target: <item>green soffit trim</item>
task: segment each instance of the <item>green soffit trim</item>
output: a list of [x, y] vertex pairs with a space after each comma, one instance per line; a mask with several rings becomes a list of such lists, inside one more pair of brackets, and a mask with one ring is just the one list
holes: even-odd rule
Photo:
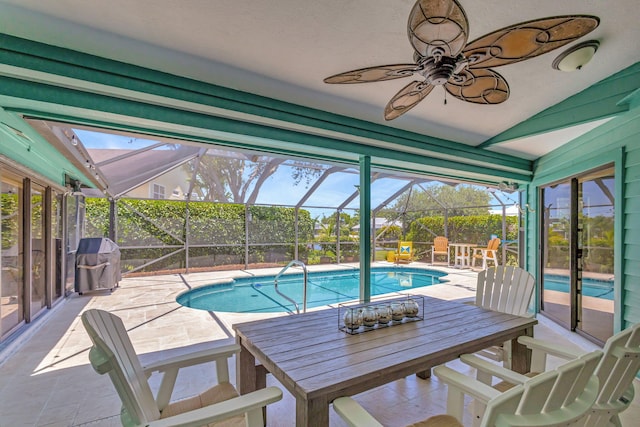
[[[61, 113], [60, 105], [74, 108], [100, 112], [111, 117], [119, 116], [139, 119], [150, 127], [143, 129], [144, 133], [155, 134], [153, 123], [178, 125], [183, 129], [204, 130], [223, 145], [240, 147], [277, 153], [281, 151], [274, 147], [276, 141], [345, 153], [344, 160], [355, 155], [369, 155], [373, 157], [393, 159], [410, 164], [447, 169], [451, 169], [484, 176], [494, 176], [522, 182], [529, 182], [531, 177], [522, 171], [509, 171], [492, 168], [490, 164], [479, 165], [474, 163], [424, 156], [417, 156], [410, 153], [390, 150], [286, 129], [279, 129], [254, 123], [246, 122], [148, 104], [80, 91], [0, 76], [0, 96], [8, 103], [10, 98], [27, 100], [40, 109], [30, 111], [24, 108], [15, 109], [8, 107], [12, 111], [18, 111], [34, 117], [57, 120], [52, 114]], [[246, 142], [224, 142], [224, 138], [232, 138], [233, 135], [243, 135]], [[173, 134], [173, 137], [197, 140], [185, 134]], [[74, 122], [73, 118], [66, 118], [66, 122]]]
[[[549, 108], [516, 125], [479, 145], [478, 147], [483, 148], [513, 139], [542, 133], [621, 114], [628, 110], [629, 105], [619, 101], [628, 96], [640, 87], [640, 62], [638, 62]], [[578, 72], [589, 72], [587, 70]]]
[[457, 161], [475, 163], [482, 161], [500, 168], [512, 168], [528, 172], [532, 172], [532, 162], [512, 156], [480, 149], [464, 144], [423, 135], [285, 102], [124, 63], [7, 35], [0, 33], [0, 64], [41, 72], [54, 76], [64, 77], [139, 93], [169, 98], [251, 115], [285, 123], [332, 132], [338, 132], [358, 138], [367, 138], [392, 144], [398, 147], [398, 151], [412, 149], [428, 150], [436, 157], [456, 156]]
[[86, 185], [94, 187], [86, 178], [83, 172], [79, 170], [66, 158], [30, 127], [18, 116], [0, 108], [0, 154], [46, 178], [52, 182], [61, 186], [65, 186], [65, 174], [82, 182]]

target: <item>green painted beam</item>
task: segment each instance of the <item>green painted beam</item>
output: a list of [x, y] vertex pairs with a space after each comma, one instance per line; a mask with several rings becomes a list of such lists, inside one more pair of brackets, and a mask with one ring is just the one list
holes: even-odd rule
[[620, 101], [619, 105], [626, 106], [631, 110], [640, 107], [640, 88], [638, 88], [630, 94]]
[[640, 62], [638, 62], [551, 107], [514, 126], [479, 145], [478, 148], [484, 148], [506, 141], [527, 136], [539, 134], [621, 114], [628, 110], [628, 104], [619, 102], [640, 87]]
[[359, 189], [360, 197], [360, 234], [359, 239], [360, 261], [360, 289], [359, 296], [362, 303], [370, 302], [371, 298], [371, 239], [372, 235], [371, 216], [371, 160], [369, 156], [360, 156], [360, 163]]
[[[140, 134], [177, 139], [188, 140], [195, 142], [212, 144], [234, 148], [258, 149], [262, 152], [300, 158], [304, 157], [318, 161], [335, 162], [351, 165], [358, 165], [357, 161], [334, 155], [328, 150], [324, 150], [322, 154], [315, 154], [311, 156], [305, 156], [297, 149], [277, 149], [267, 146], [259, 146], [230, 142], [216, 138], [204, 137], [198, 133], [178, 132], [174, 130], [168, 131], [155, 127], [143, 127], [127, 116], [128, 122], [116, 121], [105, 121], [104, 117], [96, 118], [88, 118], [63, 113], [64, 106], [56, 105], [56, 113], [44, 110], [21, 108], [6, 108], [7, 110], [33, 117], [67, 123]], [[447, 172], [439, 171], [425, 171], [424, 167], [419, 164], [407, 164], [402, 167], [395, 166], [391, 167], [382, 159], [376, 162], [372, 160], [372, 167], [381, 170], [388, 170], [392, 172], [404, 172], [410, 174], [428, 175], [435, 179], [440, 178], [452, 180], [460, 180], [472, 182], [479, 184], [493, 185], [501, 179], [518, 181], [522, 175], [508, 173], [504, 174], [495, 172], [490, 176], [482, 176], [478, 175], [468, 176], [454, 169], [446, 168]], [[520, 180], [525, 183], [531, 180], [528, 174], [526, 180]], [[0, 96], [0, 104], [7, 99]], [[16, 102], [10, 102], [11, 106]]]
[[[513, 181], [526, 182], [530, 180], [530, 172], [505, 171], [488, 164], [481, 165], [452, 160], [418, 155], [408, 152], [393, 151], [388, 149], [317, 135], [237, 120], [150, 104], [33, 82], [0, 76], [0, 96], [27, 100], [34, 110], [30, 111], [34, 116], [53, 119], [59, 110], [61, 105], [106, 114], [132, 118], [145, 123], [155, 122], [167, 128], [172, 124], [197, 130], [204, 130], [212, 135], [217, 134], [216, 143], [236, 147], [246, 148], [282, 154], [286, 151], [277, 146], [276, 142], [283, 142], [292, 145], [314, 147], [320, 150], [327, 150], [345, 155], [341, 160], [353, 164], [358, 162], [357, 156], [364, 155], [414, 164], [417, 169], [422, 166], [481, 176], [485, 179], [492, 176]], [[233, 135], [243, 135], [247, 143], [231, 142]], [[137, 131], [150, 134], [157, 134], [152, 128], [138, 128]], [[172, 137], [186, 137], [176, 131]], [[77, 122], [77, 118], [71, 117], [67, 121]], [[292, 149], [287, 154], [297, 153]], [[106, 123], [106, 127], [114, 127]]]
[[338, 132], [357, 137], [383, 141], [396, 145], [401, 149], [407, 147], [425, 150], [444, 156], [454, 156], [459, 159], [477, 162], [478, 160], [495, 165], [530, 171], [532, 166], [530, 161], [507, 155], [479, 149], [468, 145], [423, 135], [277, 100], [169, 74], [66, 49], [2, 34], [0, 34], [0, 63], [21, 69], [37, 71], [58, 78], [69, 78], [157, 97], [163, 97], [256, 116], [299, 126], [321, 129], [328, 132]]

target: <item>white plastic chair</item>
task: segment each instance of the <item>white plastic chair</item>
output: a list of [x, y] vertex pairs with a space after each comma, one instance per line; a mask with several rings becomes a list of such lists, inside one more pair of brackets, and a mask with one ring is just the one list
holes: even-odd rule
[[[640, 324], [636, 324], [616, 334], [607, 340], [604, 349], [604, 355], [595, 371], [600, 383], [600, 389], [596, 401], [582, 422], [586, 426], [621, 426], [619, 414], [628, 408], [634, 397], [634, 389], [633, 382], [640, 369]], [[581, 353], [561, 346], [529, 337], [519, 337], [519, 342], [532, 350], [531, 375], [545, 371], [548, 355], [566, 359], [578, 357]], [[483, 361], [470, 356], [465, 356], [460, 359], [470, 365], [476, 367], [482, 365], [482, 369], [486, 372], [486, 368]], [[515, 375], [509, 382], [513, 384], [523, 380], [521, 376]], [[477, 379], [488, 384], [490, 378], [481, 376]]]
[[[533, 276], [522, 268], [511, 266], [496, 266], [478, 273], [475, 305], [491, 310], [526, 317], [532, 317], [533, 313], [528, 311], [535, 286], [535, 280]], [[505, 367], [511, 368], [511, 341], [507, 341], [501, 346], [493, 346], [478, 353], [495, 361], [502, 361]]]
[[[583, 417], [595, 401], [599, 386], [598, 377], [592, 374], [602, 355], [602, 351], [596, 351], [573, 360], [553, 371], [549, 371], [528, 380], [504, 392], [500, 392], [496, 389], [445, 366], [434, 367], [434, 374], [448, 386], [447, 415], [438, 415], [412, 425], [423, 427], [461, 426], [465, 394], [480, 402], [487, 408], [478, 418], [480, 427], [497, 426], [534, 426], [539, 427], [568, 425]], [[333, 408], [350, 427], [381, 427], [382, 425], [353, 399], [349, 397], [341, 397], [333, 401]], [[505, 368], [497, 367], [508, 373]]]
[[[180, 356], [154, 363], [143, 368], [135, 352], [121, 318], [105, 311], [92, 309], [82, 313], [82, 322], [93, 343], [89, 356], [90, 361], [95, 370], [100, 374], [108, 373], [122, 402], [121, 421], [123, 426], [195, 426], [212, 425], [260, 427], [264, 426], [263, 411], [264, 406], [282, 399], [282, 391], [276, 387], [270, 387], [240, 396], [229, 382], [228, 359], [241, 350], [238, 344], [232, 344]], [[191, 398], [170, 403], [171, 394], [180, 368], [211, 362], [215, 361], [218, 384], [197, 396]], [[155, 400], [147, 379], [154, 372], [164, 373], [156, 399]]]

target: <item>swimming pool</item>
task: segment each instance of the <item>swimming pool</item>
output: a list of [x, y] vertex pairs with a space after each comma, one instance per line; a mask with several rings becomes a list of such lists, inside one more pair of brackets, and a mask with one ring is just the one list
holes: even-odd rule
[[[274, 276], [257, 277], [230, 279], [224, 282], [205, 286], [184, 292], [175, 299], [183, 306], [210, 311], [249, 313], [272, 312], [295, 312], [295, 306], [277, 293], [274, 288]], [[334, 304], [359, 298], [359, 269], [324, 272], [312, 272], [308, 273], [307, 306], [309, 308]], [[444, 282], [442, 278], [446, 273], [438, 271], [404, 267], [398, 268], [385, 267], [371, 269], [371, 296], [409, 290]], [[302, 273], [282, 275], [278, 281], [278, 288], [284, 294], [295, 300], [302, 311], [303, 279]]]
[[[587, 296], [611, 300], [614, 300], [613, 280], [602, 280], [587, 278], [583, 278], [582, 292], [583, 296]], [[569, 291], [569, 277], [561, 275], [544, 275], [544, 288], [550, 290], [568, 293]]]

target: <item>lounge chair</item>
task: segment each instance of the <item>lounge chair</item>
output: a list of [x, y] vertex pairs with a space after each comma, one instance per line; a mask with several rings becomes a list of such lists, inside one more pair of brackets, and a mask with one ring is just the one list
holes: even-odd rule
[[[122, 426], [235, 426], [264, 427], [263, 407], [282, 398], [282, 391], [275, 387], [270, 387], [240, 396], [229, 382], [228, 359], [241, 350], [238, 344], [231, 344], [176, 357], [143, 367], [138, 359], [123, 323], [119, 317], [102, 310], [91, 309], [82, 313], [82, 322], [93, 343], [89, 356], [90, 363], [99, 374], [108, 373], [122, 402], [121, 420]], [[206, 363], [214, 360], [218, 384], [194, 397], [170, 403], [171, 394], [180, 368]], [[154, 372], [164, 373], [156, 399], [153, 395], [147, 379]]]
[[450, 263], [450, 253], [448, 241], [448, 238], [443, 236], [439, 236], [434, 238], [434, 243], [432, 246], [432, 252], [431, 250], [432, 259], [431, 263], [434, 264], [436, 256], [446, 256], [447, 262], [447, 267]]
[[398, 245], [398, 250], [395, 256], [395, 263], [409, 263], [413, 261], [413, 253], [412, 242], [406, 241], [400, 241]]
[[[447, 415], [437, 415], [411, 425], [415, 427], [455, 427], [462, 426], [465, 394], [482, 403], [484, 410], [475, 421], [482, 427], [505, 426], [534, 426], [538, 427], [567, 425], [583, 417], [595, 402], [599, 381], [593, 373], [602, 355], [601, 351], [598, 350], [566, 363], [555, 370], [546, 372], [534, 378], [528, 378], [520, 384], [506, 391], [502, 392], [481, 382], [460, 373], [444, 365], [434, 368], [435, 375], [448, 386]], [[352, 427], [381, 427], [382, 425], [351, 397], [341, 397], [333, 401], [334, 410]], [[511, 374], [509, 370], [496, 366], [506, 375]]]
[[500, 238], [493, 238], [488, 242], [487, 247], [472, 247], [472, 266], [475, 267], [476, 265], [476, 260], [481, 259], [482, 261], [482, 268], [483, 270], [487, 268], [487, 262], [491, 260], [494, 264], [494, 266], [498, 266], [497, 257], [497, 250], [501, 242]]

